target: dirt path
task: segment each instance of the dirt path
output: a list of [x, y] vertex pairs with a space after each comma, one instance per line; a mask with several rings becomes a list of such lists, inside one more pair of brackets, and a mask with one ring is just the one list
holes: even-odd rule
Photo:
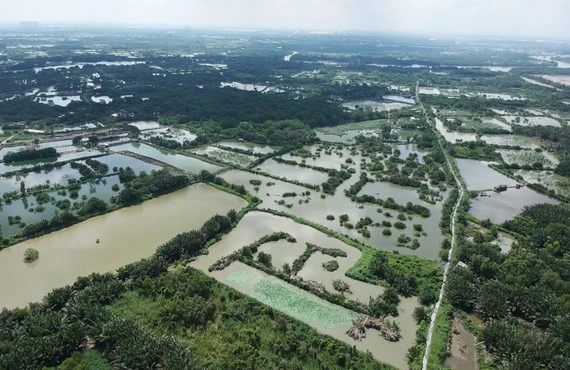
[[[426, 346], [422, 363], [422, 370], [427, 370], [428, 364], [428, 360], [435, 323], [440, 306], [443, 298], [445, 286], [451, 264], [451, 259], [456, 242], [456, 233], [455, 226], [457, 217], [457, 213], [465, 190], [460, 180], [456, 174], [453, 167], [449, 154], [441, 141], [441, 139], [434, 127], [432, 127], [437, 137], [438, 144], [445, 155], [448, 167], [452, 174], [456, 183], [459, 192], [459, 196], [452, 212], [450, 226], [451, 224], [451, 247], [448, 254], [448, 262], [445, 264], [443, 277], [438, 299], [434, 307], [431, 317], [426, 340]], [[419, 104], [419, 81], [416, 85], [416, 94]], [[426, 113], [425, 108], [422, 103], [422, 108], [425, 115]]]
[[475, 344], [475, 338], [464, 326], [458, 318], [453, 318], [452, 337], [450, 355], [446, 360], [445, 365], [450, 367], [453, 370], [477, 370], [478, 368]]

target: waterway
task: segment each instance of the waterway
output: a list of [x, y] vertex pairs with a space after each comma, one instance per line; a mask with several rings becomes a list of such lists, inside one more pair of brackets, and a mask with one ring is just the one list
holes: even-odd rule
[[[0, 282], [0, 307], [12, 308], [41, 300], [43, 296], [54, 288], [73, 283], [77, 277], [96, 272], [101, 273], [113, 271], [122, 266], [152, 255], [158, 246], [180, 233], [201, 227], [204, 222], [215, 214], [225, 214], [231, 209], [239, 210], [247, 204], [242, 199], [203, 184], [196, 184], [182, 190], [148, 201], [141, 205], [126, 208], [101, 216], [93, 218], [63, 230], [21, 243], [0, 251]], [[23, 253], [28, 248], [36, 248], [39, 252], [39, 260], [29, 264], [23, 262]]]

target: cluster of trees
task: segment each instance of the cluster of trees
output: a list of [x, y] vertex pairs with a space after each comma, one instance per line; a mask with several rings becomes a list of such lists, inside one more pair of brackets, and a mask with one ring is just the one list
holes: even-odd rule
[[329, 171], [329, 177], [325, 183], [324, 181], [321, 185], [322, 190], [324, 193], [334, 195], [337, 187], [341, 185], [344, 181], [348, 180], [353, 175], [349, 171], [341, 170], [339, 171], [334, 169]]
[[243, 185], [237, 185], [229, 183], [222, 178], [218, 177], [211, 173], [206, 170], [202, 170], [198, 176], [198, 180], [201, 181], [215, 184], [216, 185], [221, 186], [227, 189], [231, 190], [235, 192], [241, 196], [248, 194], [247, 191]]
[[48, 220], [45, 219], [37, 223], [32, 224], [28, 224], [20, 230], [19, 236], [26, 238], [33, 237], [61, 229], [72, 225], [80, 221], [80, 218], [75, 214], [73, 212], [65, 211], [54, 216], [52, 219]]
[[16, 152], [8, 152], [3, 158], [3, 162], [8, 163], [40, 159], [53, 159], [59, 156], [55, 148], [50, 147], [42, 149], [34, 149], [24, 150]]
[[458, 259], [466, 263], [468, 267], [456, 267], [451, 270], [446, 289], [446, 297], [457, 307], [469, 312], [476, 311], [486, 320], [482, 335], [487, 348], [496, 358], [498, 363], [507, 368], [567, 368], [570, 364], [570, 341], [568, 336], [570, 319], [570, 264], [567, 257], [570, 252], [570, 209], [565, 205], [540, 204], [525, 208], [522, 214], [503, 224], [505, 228], [519, 235], [519, 241], [508, 254], [502, 254], [498, 246], [491, 244], [496, 235], [496, 230], [492, 228], [489, 233], [476, 235], [472, 243], [462, 237], [458, 246]]
[[128, 168], [119, 172], [120, 181], [125, 184], [125, 188], [117, 195], [117, 201], [123, 205], [132, 205], [157, 196], [171, 192], [184, 187], [188, 185], [190, 181], [188, 177], [183, 175], [174, 175], [166, 169], [162, 169], [158, 171], [153, 171], [149, 174], [143, 171], [137, 176], [133, 176], [134, 170]]
[[99, 176], [103, 176], [108, 173], [109, 169], [108, 165], [107, 165], [95, 159], [89, 158], [85, 161], [88, 166], [90, 166]]
[[19, 168], [15, 171], [5, 172], [2, 176], [6, 178], [11, 178], [20, 174], [26, 174], [34, 172], [35, 173], [39, 173], [44, 170], [47, 174], [56, 168], [60, 168], [67, 165], [67, 163], [61, 162], [53, 162], [51, 163], [46, 163], [38, 164], [32, 167]]
[[415, 295], [419, 297], [421, 303], [425, 305], [430, 305], [436, 301], [439, 288], [441, 281], [441, 268], [436, 265], [411, 256], [406, 257], [391, 255], [385, 252], [376, 251], [369, 261], [363, 274], [373, 280], [380, 280], [386, 282], [400, 294], [407, 297], [411, 295]]
[[[108, 78], [101, 82], [101, 87], [96, 93], [110, 96], [114, 100], [108, 104], [100, 104], [92, 102], [88, 99], [71, 103], [66, 107], [35, 103], [32, 97], [21, 96], [9, 101], [0, 102], [0, 118], [6, 121], [44, 121], [48, 124], [56, 123], [73, 124], [81, 122], [100, 121], [108, 120], [112, 112], [136, 112], [133, 119], [138, 120], [156, 119], [158, 117], [177, 117], [184, 122], [204, 122], [210, 120], [218, 122], [225, 128], [235, 127], [241, 122], [246, 121], [259, 123], [273, 120], [296, 119], [301, 120], [314, 127], [345, 122], [351, 118], [339, 105], [329, 101], [330, 95], [320, 96], [314, 94], [298, 100], [298, 93], [266, 94], [254, 91], [244, 91], [232, 88], [220, 88], [220, 82], [226, 82], [234, 72], [229, 71], [222, 76], [212, 72], [210, 68], [200, 65], [194, 60], [183, 61], [172, 58], [163, 59], [160, 64], [173, 64], [178, 68], [192, 68], [192, 74], [168, 73], [162, 78], [156, 78], [153, 74], [154, 70], [145, 65], [115, 67], [111, 66], [97, 66], [99, 73], [107, 72]], [[48, 70], [36, 75], [32, 70], [17, 75], [19, 79], [29, 73], [30, 79], [36, 80], [38, 87], [56, 86], [57, 91], [63, 92], [72, 90], [69, 85], [82, 86], [79, 81], [89, 70], [76, 68], [64, 71]], [[256, 76], [267, 67], [268, 62], [275, 65], [276, 60], [260, 60], [253, 58], [253, 65], [245, 67], [243, 57], [234, 59], [240, 68], [253, 69]], [[150, 97], [144, 101], [139, 98], [120, 98], [125, 94], [141, 97]], [[8, 84], [16, 75], [3, 75]], [[210, 57], [214, 63], [219, 63], [219, 57]], [[64, 114], [72, 109], [75, 114]], [[122, 81], [121, 86], [117, 86], [117, 81]], [[82, 94], [91, 92], [82, 90]]]
[[448, 151], [451, 156], [462, 158], [467, 158], [484, 160], [491, 161], [502, 161], [500, 154], [496, 152], [494, 147], [481, 140], [476, 141], [472, 142], [457, 144], [448, 144]]
[[82, 180], [92, 179], [106, 175], [109, 170], [109, 166], [94, 159], [87, 159], [85, 164], [80, 163], [75, 161], [70, 163], [71, 168], [78, 170], [82, 177]]

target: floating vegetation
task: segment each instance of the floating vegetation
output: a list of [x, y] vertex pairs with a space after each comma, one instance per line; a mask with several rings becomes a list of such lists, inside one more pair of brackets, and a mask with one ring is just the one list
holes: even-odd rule
[[550, 168], [554, 167], [559, 163], [558, 159], [549, 153], [543, 151], [531, 150], [497, 150], [505, 162], [510, 165], [527, 166], [545, 168]]
[[352, 321], [353, 325], [346, 333], [355, 340], [361, 340], [366, 337], [366, 329], [377, 329], [383, 337], [389, 341], [394, 342], [399, 341], [401, 337], [400, 329], [396, 322], [389, 320], [376, 318], [364, 315], [359, 315], [356, 319]]
[[219, 161], [224, 163], [236, 165], [240, 167], [246, 168], [258, 159], [256, 157], [244, 154], [226, 150], [215, 147], [208, 147], [204, 149], [193, 152], [198, 155], [199, 155]]
[[277, 309], [291, 316], [304, 322], [314, 322], [322, 327], [332, 329], [350, 325], [351, 320], [349, 311], [345, 309], [327, 302], [299, 289], [282, 282], [275, 278], [267, 278], [254, 284], [249, 293], [249, 295], [267, 305]]

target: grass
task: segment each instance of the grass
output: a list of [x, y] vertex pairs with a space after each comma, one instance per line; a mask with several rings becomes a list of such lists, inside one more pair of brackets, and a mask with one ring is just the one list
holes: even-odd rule
[[426, 284], [438, 289], [441, 285], [443, 273], [442, 269], [437, 262], [428, 260], [411, 255], [407, 255], [391, 253], [392, 254], [387, 254], [388, 258], [388, 264], [393, 267], [410, 276], [416, 277], [419, 285]]
[[453, 148], [454, 150], [454, 156], [460, 158], [465, 158], [482, 160], [495, 161], [500, 161], [500, 155], [490, 146], [480, 146], [472, 148], [467, 145], [461, 144], [455, 144]]
[[451, 336], [453, 312], [452, 305], [443, 301], [437, 316], [435, 322], [430, 351], [428, 355], [428, 369], [444, 369], [443, 364], [447, 356], [448, 343]]
[[38, 139], [42, 139], [46, 138], [46, 135], [30, 134], [23, 133], [19, 133], [15, 135], [14, 136], [9, 142], [24, 141], [31, 141], [37, 138]]
[[154, 300], [149, 298], [145, 298], [134, 292], [128, 292], [123, 295], [121, 299], [117, 301], [112, 305], [107, 308], [111, 313], [117, 316], [127, 318], [132, 318], [140, 324], [144, 326], [154, 326], [158, 321], [158, 312], [164, 303], [161, 299]]
[[69, 370], [73, 369], [78, 370], [86, 369], [93, 370], [110, 370], [114, 368], [111, 365], [99, 352], [92, 350], [87, 349], [83, 352], [74, 352], [71, 357], [67, 359], [60, 365], [56, 368], [44, 368], [47, 370]]

